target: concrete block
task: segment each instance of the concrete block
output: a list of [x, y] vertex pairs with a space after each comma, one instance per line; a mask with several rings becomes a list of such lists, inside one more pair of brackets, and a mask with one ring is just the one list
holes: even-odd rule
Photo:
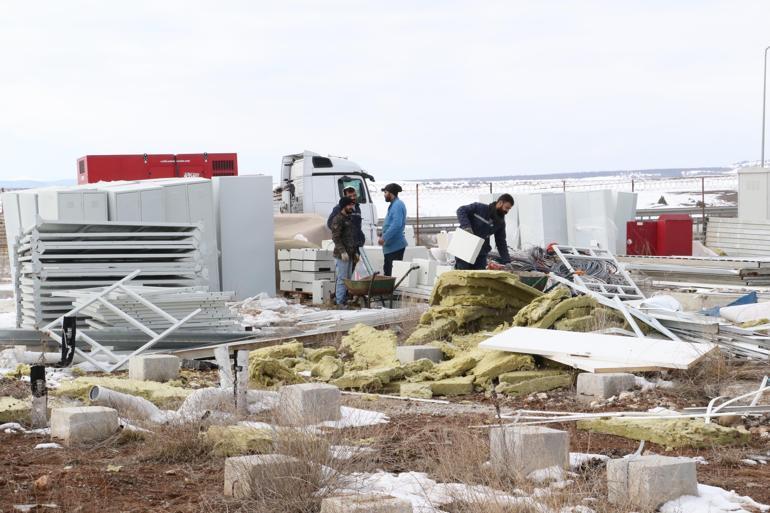
[[438, 264], [435, 260], [423, 259], [416, 258], [412, 260], [412, 264], [421, 266], [419, 270], [413, 271], [418, 273], [418, 285], [422, 285], [433, 286], [436, 279], [436, 272]]
[[333, 261], [334, 258], [332, 250], [319, 249], [313, 248], [304, 248], [302, 255], [302, 260], [329, 261]]
[[291, 456], [276, 454], [269, 454], [265, 455], [258, 455], [230, 457], [225, 460], [224, 481], [224, 495], [236, 498], [247, 498], [251, 496], [266, 482], [273, 486], [278, 485], [282, 482], [287, 483], [295, 482], [301, 479], [308, 466], [299, 460]]
[[335, 268], [335, 262], [332, 260], [302, 260], [302, 267], [301, 271], [310, 272], [334, 272]]
[[279, 260], [278, 264], [279, 268], [279, 271], [291, 271], [292, 269], [292, 261], [290, 260]]
[[422, 359], [428, 359], [435, 363], [441, 362], [442, 358], [442, 352], [440, 348], [424, 345], [414, 345], [412, 346], [398, 346], [396, 349], [396, 358], [402, 363], [407, 363], [416, 361]]
[[287, 260], [285, 261], [291, 260], [291, 250], [289, 249], [279, 249], [278, 252], [278, 260], [282, 260], [280, 261]]
[[635, 386], [635, 375], [627, 373], [608, 373], [604, 374], [582, 373], [577, 376], [577, 393], [578, 399], [584, 402], [589, 402], [599, 400], [604, 400], [619, 394], [624, 391], [632, 390]]
[[296, 282], [311, 283], [317, 280], [335, 280], [335, 272], [310, 272], [298, 271], [294, 270], [296, 271], [292, 271], [291, 276], [292, 281]]
[[302, 271], [303, 269], [303, 261], [299, 260], [292, 260], [290, 261], [291, 265], [291, 270], [294, 271]]
[[567, 432], [538, 426], [503, 426], [492, 428], [490, 432], [490, 449], [491, 463], [498, 471], [511, 472], [519, 476], [526, 476], [533, 471], [557, 466], [566, 469], [569, 464], [569, 436]]
[[371, 494], [359, 494], [336, 497], [330, 497], [322, 500], [321, 505], [320, 513], [413, 513], [412, 503], [407, 500], [394, 497], [389, 495]]
[[317, 305], [325, 304], [330, 297], [334, 294], [335, 284], [332, 280], [316, 280], [312, 282], [312, 304]]
[[117, 411], [111, 408], [98, 406], [78, 407], [56, 408], [52, 410], [50, 422], [51, 437], [62, 439], [66, 445], [70, 445], [88, 442], [96, 442], [104, 440], [114, 434], [119, 428], [119, 424]]
[[411, 267], [416, 265], [409, 261], [393, 261], [393, 269], [392, 276], [395, 277], [397, 282], [407, 275], [407, 277], [402, 281], [400, 286], [411, 288], [417, 287], [418, 279], [419, 269], [415, 269], [407, 274]]
[[129, 363], [129, 379], [144, 381], [151, 381], [164, 382], [178, 378], [181, 361], [178, 357], [171, 355], [152, 354], [154, 355], [141, 355], [130, 358]]
[[286, 278], [282, 277], [287, 274], [282, 272], [282, 276], [280, 282], [279, 290], [289, 292], [294, 290], [293, 287], [293, 283], [290, 277], [290, 273], [288, 278]]
[[302, 260], [303, 258], [303, 253], [304, 249], [300, 248], [293, 248], [289, 250], [290, 252], [290, 256], [291, 260]]
[[309, 425], [327, 421], [339, 420], [341, 416], [340, 407], [340, 391], [336, 386], [316, 383], [306, 383], [280, 387], [278, 406], [276, 410], [279, 422], [288, 425]]
[[609, 502], [646, 510], [655, 510], [661, 504], [685, 495], [698, 495], [697, 486], [696, 463], [690, 459], [652, 455], [612, 460], [607, 463], [608, 497]]

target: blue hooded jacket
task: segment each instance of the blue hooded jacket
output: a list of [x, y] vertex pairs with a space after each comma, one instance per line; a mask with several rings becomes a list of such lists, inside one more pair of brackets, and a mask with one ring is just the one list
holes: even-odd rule
[[404, 233], [406, 222], [406, 208], [404, 203], [397, 196], [390, 204], [383, 224], [382, 237], [385, 241], [383, 247], [383, 253], [386, 254], [401, 250], [407, 246], [407, 242]]

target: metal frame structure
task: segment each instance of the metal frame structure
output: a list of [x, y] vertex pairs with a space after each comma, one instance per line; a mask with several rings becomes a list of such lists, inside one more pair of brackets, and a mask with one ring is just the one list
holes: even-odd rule
[[[618, 297], [622, 300], [646, 299], [645, 296], [611, 252], [605, 249], [593, 248], [583, 248], [561, 245], [553, 245], [553, 250], [570, 272], [576, 284], [584, 288], [608, 298]], [[618, 275], [626, 281], [622, 284], [611, 284], [583, 279], [576, 271], [572, 264], [574, 260], [607, 262], [615, 266], [618, 271]]]
[[[92, 350], [89, 354], [78, 348], [74, 351], [84, 359], [105, 372], [110, 373], [120, 368], [131, 358], [140, 354], [153, 346], [200, 312], [200, 307], [181, 319], [177, 319], [136, 293], [125, 284], [140, 274], [142, 270], [136, 270], [114, 284], [96, 293], [73, 309], [46, 325], [40, 330], [61, 345], [62, 337], [54, 331], [66, 316], [75, 316], [82, 310], [94, 303], [98, 302], [124, 319], [139, 330], [151, 337], [149, 341], [128, 355], [121, 358], [86, 334], [81, 331], [77, 331], [76, 340], [81, 339], [91, 346]], [[106, 296], [116, 290], [126, 294], [165, 319], [171, 323], [170, 327], [160, 333], [155, 332], [116, 306], [109, 302]], [[94, 356], [101, 353], [109, 358], [109, 363], [96, 360]]]

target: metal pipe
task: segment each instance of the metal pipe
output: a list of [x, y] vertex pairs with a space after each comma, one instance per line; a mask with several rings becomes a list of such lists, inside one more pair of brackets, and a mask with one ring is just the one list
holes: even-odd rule
[[416, 213], [415, 236], [415, 245], [418, 246], [420, 245], [420, 238], [419, 205], [419, 182], [416, 185]]
[[765, 50], [765, 64], [764, 68], [762, 72], [762, 156], [760, 160], [760, 166], [765, 168], [765, 113], [767, 105], [767, 53], [770, 49], [770, 45]]

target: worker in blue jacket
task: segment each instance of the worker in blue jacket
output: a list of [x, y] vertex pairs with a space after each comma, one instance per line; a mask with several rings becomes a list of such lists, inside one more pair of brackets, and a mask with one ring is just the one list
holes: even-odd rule
[[487, 268], [487, 256], [491, 249], [489, 238], [494, 235], [496, 244], [502, 263], [509, 263], [511, 260], [507, 245], [505, 216], [510, 210], [514, 203], [513, 197], [508, 193], [500, 195], [496, 202], [488, 204], [477, 202], [460, 207], [457, 211], [457, 217], [461, 228], [483, 239], [484, 244], [475, 262], [470, 263], [457, 258], [454, 269], [463, 270], [482, 270]]
[[393, 261], [403, 259], [407, 243], [404, 232], [406, 223], [406, 208], [403, 202], [397, 196], [403, 190], [398, 184], [392, 183], [385, 186], [382, 190], [386, 202], [390, 203], [383, 225], [382, 233], [378, 241], [379, 245], [383, 246], [384, 261], [383, 272], [385, 276], [392, 276]]
[[[366, 242], [366, 238], [362, 230], [362, 217], [360, 204], [357, 200], [357, 191], [355, 187], [349, 186], [343, 190], [343, 195], [354, 200], [354, 211], [350, 214], [356, 233], [356, 241], [359, 248], [364, 246]], [[333, 209], [327, 220], [327, 227], [332, 231], [332, 223], [336, 216], [340, 213], [341, 209], [338, 203]]]

